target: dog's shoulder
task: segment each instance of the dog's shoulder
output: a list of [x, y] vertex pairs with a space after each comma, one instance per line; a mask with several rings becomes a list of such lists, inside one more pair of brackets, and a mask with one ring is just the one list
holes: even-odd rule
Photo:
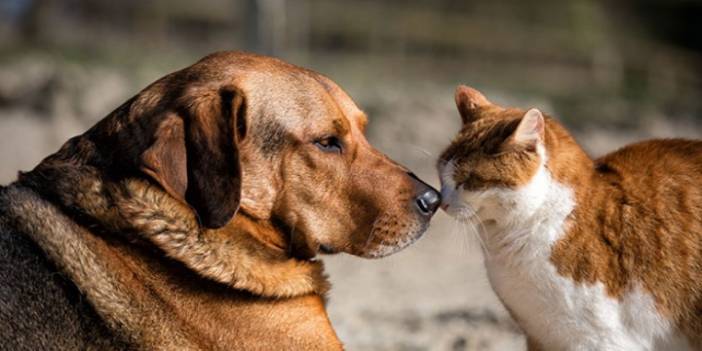
[[[4, 348], [15, 350], [127, 349], [127, 345], [111, 334], [89, 303], [70, 279], [60, 272], [46, 256], [40, 247], [27, 235], [18, 229], [6, 215], [7, 206], [12, 206], [6, 197], [0, 195], [0, 344]], [[5, 189], [0, 188], [0, 194]]]

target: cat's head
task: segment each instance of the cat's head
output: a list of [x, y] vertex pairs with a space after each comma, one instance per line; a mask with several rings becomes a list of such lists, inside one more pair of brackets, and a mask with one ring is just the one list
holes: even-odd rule
[[449, 215], [467, 221], [479, 218], [483, 221], [492, 220], [499, 220], [511, 212], [528, 212], [539, 206], [542, 199], [543, 187], [542, 180], [547, 158], [544, 141], [546, 119], [538, 109], [531, 109], [527, 111], [501, 107], [492, 103], [475, 89], [460, 85], [456, 91], [455, 99], [463, 123], [459, 133], [440, 157], [437, 165], [442, 185], [443, 208]]

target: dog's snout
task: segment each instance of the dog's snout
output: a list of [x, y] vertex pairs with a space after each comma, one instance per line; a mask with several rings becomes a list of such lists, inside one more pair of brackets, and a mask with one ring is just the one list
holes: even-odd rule
[[417, 176], [412, 173], [408, 173], [415, 183], [416, 193], [415, 204], [420, 213], [425, 216], [432, 216], [438, 209], [441, 204], [441, 197], [438, 191], [421, 180]]

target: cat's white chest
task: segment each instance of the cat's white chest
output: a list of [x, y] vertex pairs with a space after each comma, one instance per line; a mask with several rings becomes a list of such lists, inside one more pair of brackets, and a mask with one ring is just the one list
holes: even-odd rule
[[489, 278], [496, 292], [528, 334], [538, 340], [546, 350], [686, 350], [678, 348], [672, 349], [662, 347], [659, 343], [670, 336], [672, 326], [656, 311], [652, 297], [640, 289], [636, 289], [620, 300], [609, 297], [601, 283], [590, 285], [578, 284], [566, 278], [560, 277], [551, 263], [537, 259], [532, 255], [530, 263], [522, 261], [520, 267], [502, 265], [496, 261], [486, 260]]
[[[567, 277], [560, 276], [550, 258], [552, 246], [565, 234], [566, 219], [574, 205], [569, 191], [551, 180], [547, 173], [536, 176], [532, 187], [526, 186], [521, 193], [498, 195], [502, 203], [522, 203], [543, 196], [539, 206], [529, 204], [508, 209], [501, 223], [507, 223], [487, 230], [484, 239], [487, 243], [488, 251], [485, 262], [491, 284], [498, 295], [509, 309], [528, 335], [536, 339], [547, 350], [682, 350], [691, 349], [678, 344], [675, 348], [669, 348], [670, 342], [675, 342], [673, 327], [656, 309], [652, 296], [641, 287], [633, 286], [621, 298], [614, 298], [608, 295], [602, 283], [589, 284], [576, 282]], [[519, 220], [525, 211], [529, 214], [528, 221]], [[517, 197], [510, 202], [509, 197]]]

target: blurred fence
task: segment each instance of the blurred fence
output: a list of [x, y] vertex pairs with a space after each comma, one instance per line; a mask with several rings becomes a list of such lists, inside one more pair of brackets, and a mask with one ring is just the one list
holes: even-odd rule
[[211, 51], [234, 48], [250, 50], [282, 57], [298, 63], [324, 67], [335, 61], [346, 63], [356, 60], [355, 67], [373, 74], [402, 65], [409, 66], [402, 72], [418, 80], [435, 80], [449, 85], [460, 78], [472, 84], [519, 95], [544, 97], [569, 122], [604, 122], [624, 126], [643, 118], [668, 117], [690, 119], [702, 115], [701, 32], [696, 23], [702, 13], [702, 6], [690, 1], [558, 1], [550, 0], [528, 1], [383, 0], [213, 0], [191, 1], [183, 0], [121, 1], [99, 0], [0, 0], [3, 23], [0, 27], [0, 53], [11, 54], [37, 48], [58, 51], [69, 57], [121, 62], [130, 62], [165, 53], [160, 59], [188, 62]]

